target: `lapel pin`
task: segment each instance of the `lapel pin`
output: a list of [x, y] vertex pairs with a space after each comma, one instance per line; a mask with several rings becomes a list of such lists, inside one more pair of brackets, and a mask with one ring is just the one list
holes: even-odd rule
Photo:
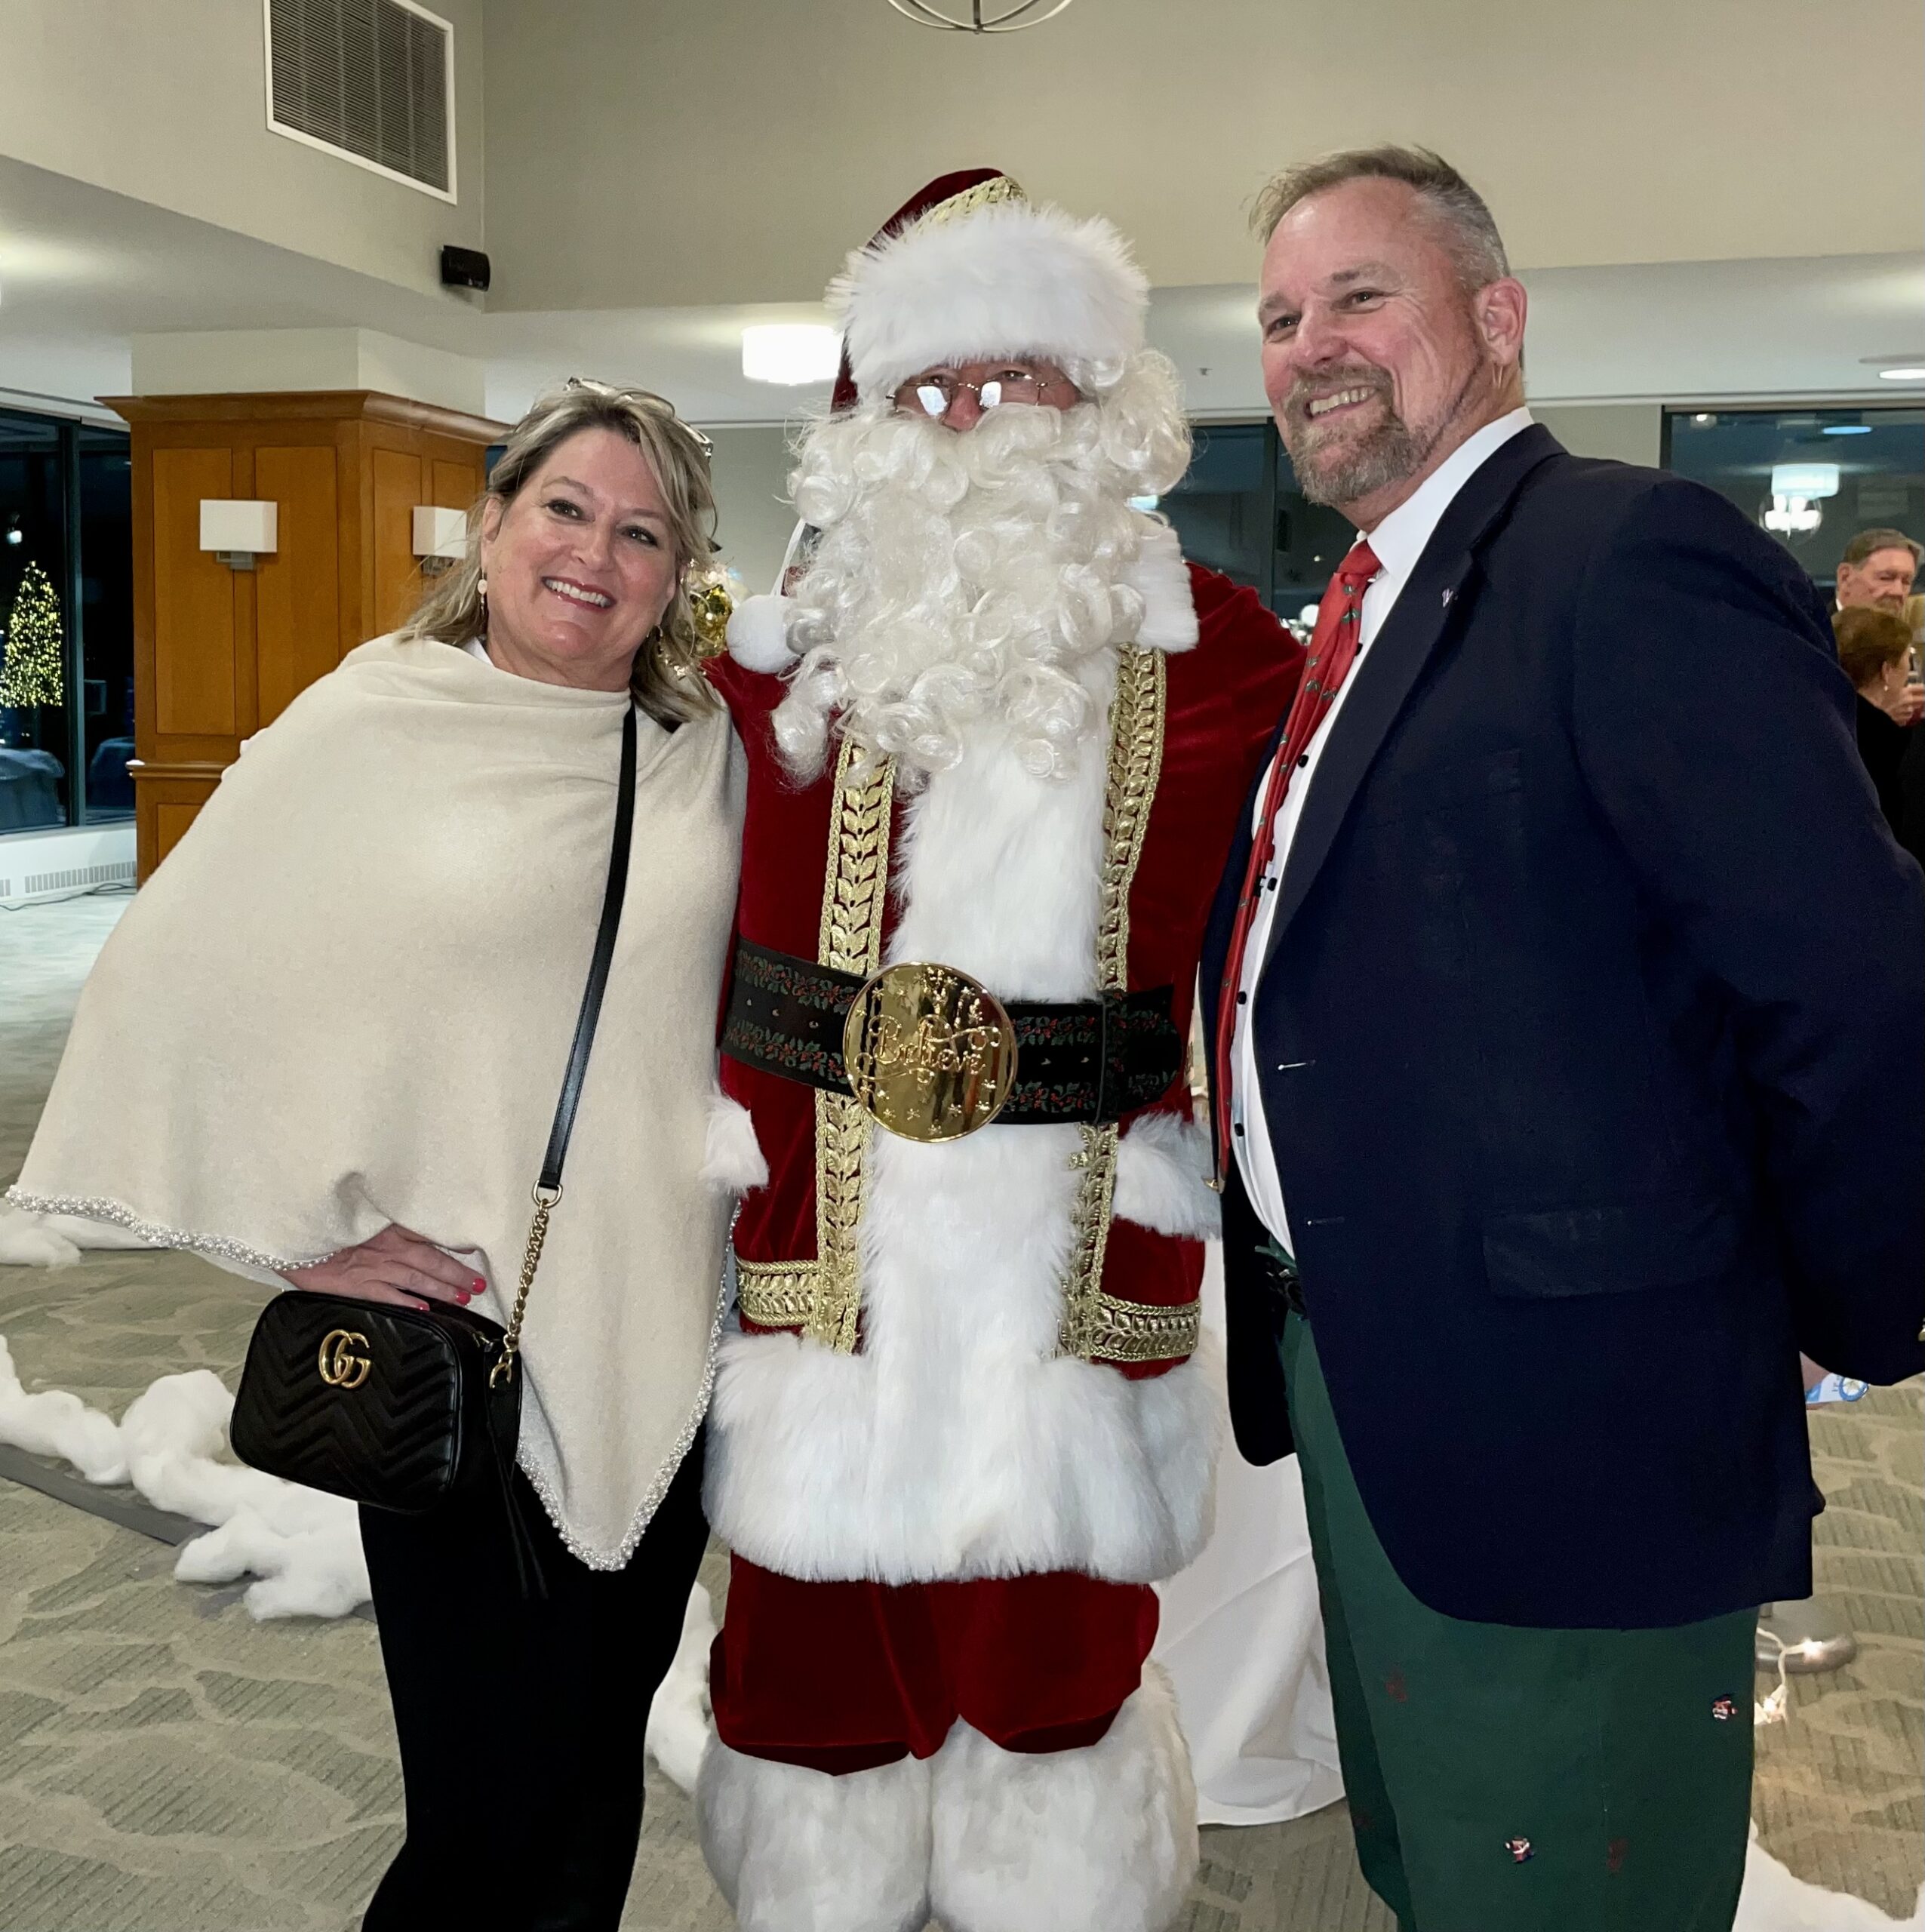
[[1454, 595], [1454, 588], [1447, 587], [1442, 591], [1442, 605], [1447, 608], [1452, 601]]

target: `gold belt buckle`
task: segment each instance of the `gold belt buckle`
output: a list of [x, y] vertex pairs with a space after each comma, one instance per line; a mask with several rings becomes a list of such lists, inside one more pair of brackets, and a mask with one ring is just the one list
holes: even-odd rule
[[993, 1120], [1014, 1088], [1018, 1048], [1013, 1026], [1005, 1008], [993, 994], [967, 975], [939, 964], [915, 961], [890, 966], [873, 975], [856, 994], [844, 1027], [844, 1056], [850, 1084], [858, 1101], [879, 1124], [899, 1136], [927, 1144], [946, 1142], [972, 1133]]

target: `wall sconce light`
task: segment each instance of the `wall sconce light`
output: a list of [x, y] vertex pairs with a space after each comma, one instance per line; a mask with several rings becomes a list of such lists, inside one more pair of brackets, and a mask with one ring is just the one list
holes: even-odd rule
[[462, 560], [466, 551], [468, 517], [464, 510], [429, 506], [417, 506], [412, 512], [412, 550], [420, 561], [419, 568], [423, 577], [441, 575]]
[[278, 506], [275, 502], [239, 500], [201, 500], [200, 504], [199, 546], [234, 570], [253, 571], [258, 555], [274, 553], [278, 549]]

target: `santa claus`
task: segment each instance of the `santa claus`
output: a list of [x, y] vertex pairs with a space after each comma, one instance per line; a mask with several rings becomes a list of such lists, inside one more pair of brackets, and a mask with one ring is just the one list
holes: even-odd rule
[[1006, 177], [982, 171], [944, 177], [898, 214], [832, 287], [850, 380], [802, 446], [792, 488], [811, 543], [782, 597], [745, 605], [715, 672], [749, 752], [750, 779], [736, 952], [723, 1041], [724, 1088], [747, 1110], [770, 1173], [736, 1223], [740, 1324], [724, 1340], [710, 1426], [707, 1507], [734, 1561], [711, 1678], [717, 1733], [700, 1782], [704, 1850], [742, 1924], [773, 1932], [911, 1932], [933, 1913], [952, 1932], [1158, 1932], [1179, 1912], [1195, 1864], [1195, 1798], [1168, 1684], [1148, 1660], [1158, 1616], [1152, 1584], [1188, 1563], [1207, 1534], [1219, 1417], [1198, 1352], [1203, 1238], [1216, 1228], [1211, 1146], [1193, 1120], [1183, 1071], [1201, 937], [1236, 814], [1295, 685], [1302, 654], [1251, 592], [1185, 563], [1154, 503], [1185, 471], [1190, 445], [1174, 368], [1144, 344], [1146, 284], [1112, 226], [1029, 204]]

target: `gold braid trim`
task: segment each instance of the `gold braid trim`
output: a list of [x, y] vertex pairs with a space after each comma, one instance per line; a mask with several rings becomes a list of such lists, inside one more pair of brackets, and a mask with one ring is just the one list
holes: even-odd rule
[[1195, 1354], [1201, 1341], [1201, 1304], [1198, 1300], [1170, 1307], [1133, 1303], [1105, 1293], [1099, 1294], [1089, 1357], [1108, 1361], [1133, 1363], [1173, 1359]]
[[937, 227], [966, 217], [986, 207], [1011, 203], [1026, 203], [1028, 198], [1020, 185], [1007, 176], [998, 176], [955, 194], [924, 213], [911, 226], [911, 232]]
[[[835, 780], [831, 858], [826, 881], [818, 949], [819, 964], [867, 977], [879, 966], [887, 882], [894, 774], [893, 760], [881, 758], [863, 769], [866, 755], [845, 738], [839, 755]], [[860, 1297], [857, 1241], [863, 1202], [866, 1156], [874, 1122], [853, 1094], [817, 1090], [815, 1097], [817, 1260], [803, 1324], [805, 1334], [841, 1352], [853, 1352], [856, 1346]], [[798, 1281], [783, 1295], [786, 1306], [801, 1290]]]
[[758, 1263], [737, 1259], [737, 1302], [743, 1317], [760, 1327], [770, 1329], [804, 1326], [809, 1320], [816, 1294], [821, 1270], [816, 1262]]
[[[1167, 665], [1163, 652], [1130, 646], [1120, 651], [1111, 717], [1110, 754], [1105, 810], [1105, 853], [1097, 936], [1099, 988], [1105, 995], [1127, 992], [1128, 903], [1161, 772], [1167, 709]], [[1118, 1129], [1112, 1124], [1081, 1128], [1082, 1146], [1073, 1164], [1082, 1177], [1072, 1214], [1073, 1243], [1059, 1339], [1059, 1353], [1092, 1358], [1152, 1359], [1115, 1356], [1105, 1343], [1115, 1324], [1105, 1323], [1102, 1281], [1115, 1186]]]

